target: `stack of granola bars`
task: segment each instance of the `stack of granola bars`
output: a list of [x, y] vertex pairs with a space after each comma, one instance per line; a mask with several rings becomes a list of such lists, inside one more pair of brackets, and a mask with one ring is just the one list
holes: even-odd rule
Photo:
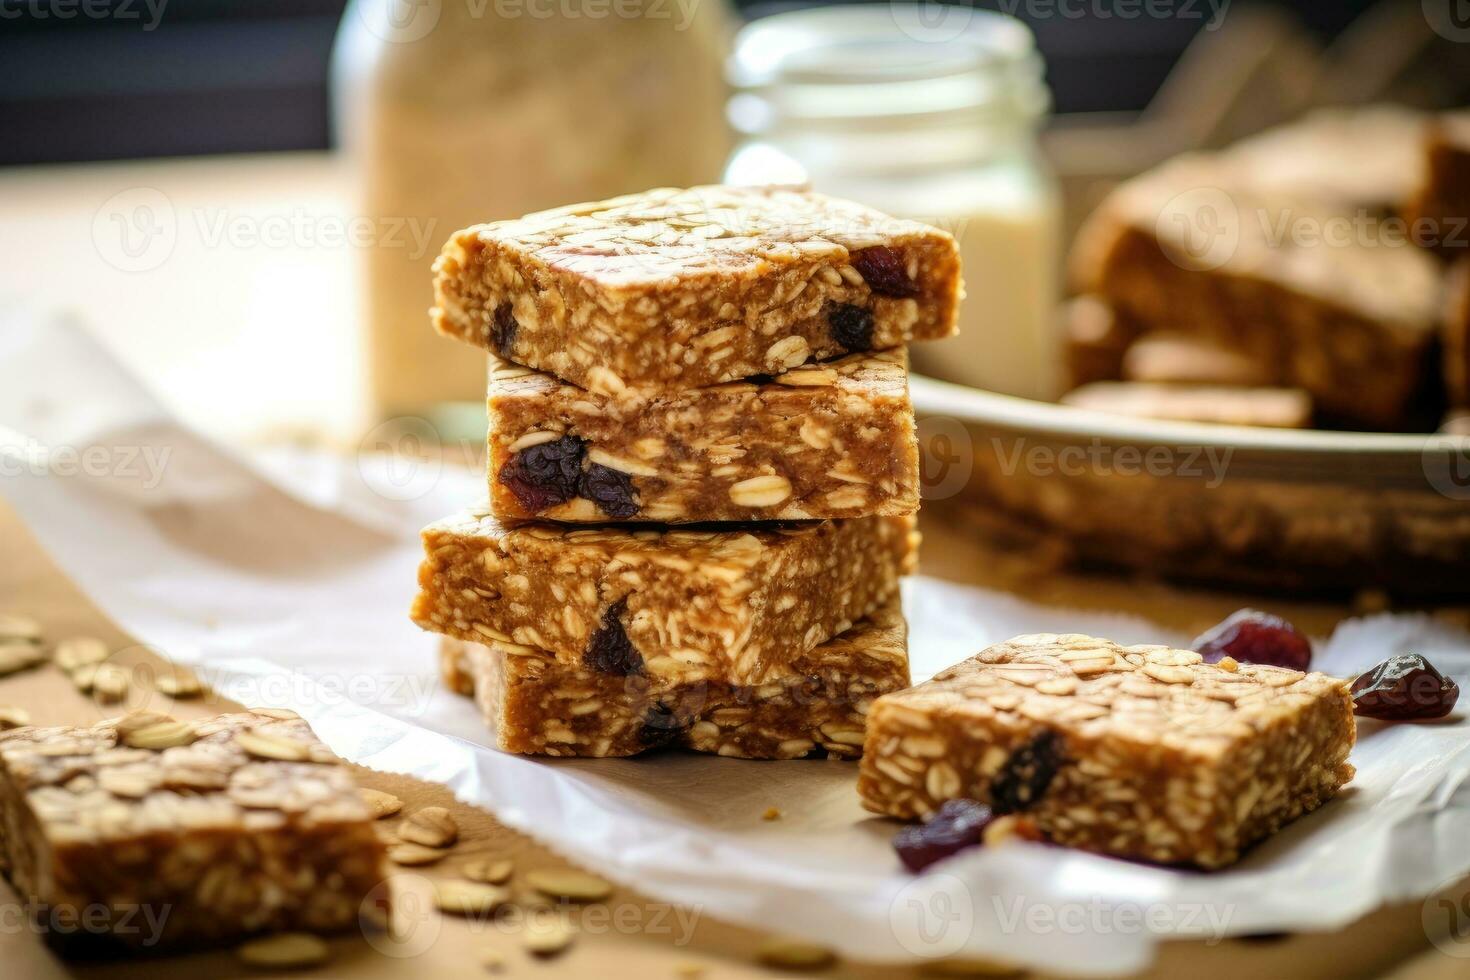
[[918, 455], [904, 343], [953, 334], [961, 287], [956, 242], [942, 231], [808, 192], [704, 186], [661, 190], [469, 228], [451, 237], [435, 267], [437, 330], [490, 351], [488, 501], [428, 527], [413, 618], [444, 637], [443, 668], [449, 683], [478, 700], [505, 751], [566, 756], [626, 756], [666, 744], [754, 759], [861, 754], [867, 703], [909, 683], [906, 631], [898, 596], [899, 578], [914, 567], [919, 493]]

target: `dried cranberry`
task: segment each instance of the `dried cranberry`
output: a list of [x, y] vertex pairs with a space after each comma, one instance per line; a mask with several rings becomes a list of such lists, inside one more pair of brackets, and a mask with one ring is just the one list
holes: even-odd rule
[[512, 491], [518, 502], [527, 510], [534, 513], [562, 504], [578, 495], [585, 449], [584, 441], [574, 436], [565, 436], [557, 440], [532, 446], [515, 454], [500, 468], [498, 480]]
[[1355, 680], [1351, 688], [1355, 715], [1382, 720], [1420, 720], [1440, 718], [1448, 714], [1458, 701], [1459, 689], [1453, 680], [1444, 676], [1425, 658], [1417, 654], [1399, 654], [1378, 665]]
[[828, 319], [833, 339], [848, 352], [863, 352], [871, 349], [874, 323], [873, 315], [868, 311], [860, 307], [848, 304], [834, 304], [828, 313]]
[[594, 632], [583, 655], [584, 664], [592, 670], [622, 676], [642, 672], [643, 662], [641, 655], [628, 638], [622, 620], [628, 601], [624, 598], [611, 605], [605, 612], [598, 630]]
[[518, 322], [513, 314], [512, 305], [507, 301], [497, 306], [494, 312], [492, 325], [489, 337], [491, 349], [501, 357], [508, 359], [519, 328]]
[[1003, 765], [993, 781], [991, 789], [992, 805], [997, 813], [1006, 814], [1027, 809], [1043, 796], [1064, 762], [1064, 741], [1058, 733], [1048, 730], [1038, 735], [1030, 742], [1014, 751]]
[[853, 253], [850, 258], [851, 263], [874, 293], [887, 297], [905, 298], [917, 295], [919, 287], [908, 277], [902, 258], [887, 246], [875, 246]]
[[602, 464], [592, 463], [581, 477], [579, 488], [579, 495], [594, 502], [604, 514], [614, 519], [627, 519], [637, 514], [640, 508], [635, 499], [635, 491], [630, 475]]
[[904, 865], [913, 872], [920, 871], [940, 860], [981, 843], [984, 830], [995, 818], [992, 808], [973, 799], [953, 799], [946, 802], [923, 823], [904, 827], [893, 837], [893, 846]]
[[1312, 653], [1310, 640], [1285, 619], [1256, 610], [1246, 608], [1238, 611], [1194, 640], [1193, 649], [1202, 654], [1205, 663], [1217, 663], [1226, 655], [1240, 662], [1274, 666], [1302, 671], [1309, 670]]

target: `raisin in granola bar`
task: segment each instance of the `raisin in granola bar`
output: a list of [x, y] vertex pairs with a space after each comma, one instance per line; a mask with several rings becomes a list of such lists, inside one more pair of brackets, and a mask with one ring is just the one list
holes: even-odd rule
[[482, 644], [446, 638], [440, 649], [445, 678], [451, 689], [476, 697], [502, 751], [536, 755], [602, 757], [629, 756], [662, 746], [677, 746], [723, 756], [756, 759], [789, 759], [810, 756], [853, 759], [861, 755], [866, 712], [875, 698], [909, 686], [905, 623], [896, 595], [881, 608], [839, 636], [787, 661], [783, 675], [758, 686], [699, 680], [664, 685], [645, 675], [618, 676], [563, 662], [545, 651], [494, 639]]
[[918, 448], [907, 382], [907, 360], [903, 348], [799, 367], [773, 377], [625, 398], [590, 393], [549, 375], [493, 360], [488, 400], [490, 505], [496, 517], [506, 519], [547, 518], [565, 522], [650, 521], [669, 523], [836, 518], [914, 513], [919, 505]]
[[904, 819], [926, 815], [950, 798], [975, 798], [1002, 812], [1025, 812], [1057, 843], [1118, 856], [1215, 868], [1233, 863], [1248, 846], [1333, 797], [1354, 772], [1347, 760], [1356, 733], [1346, 682], [1323, 675], [1227, 661], [1207, 666], [1197, 653], [1158, 646], [1125, 647], [1086, 635], [1016, 636], [940, 673], [928, 683], [877, 700], [869, 713], [868, 739], [858, 787], [865, 808]]
[[89, 916], [87, 929], [46, 932], [59, 942], [110, 942], [133, 948], [201, 946], [268, 931], [330, 932], [356, 927], [363, 902], [382, 880], [383, 847], [373, 829], [373, 817], [347, 769], [299, 718], [288, 712], [261, 709], [193, 723], [176, 722], [159, 715], [133, 715], [87, 728], [24, 728], [0, 734], [0, 866], [39, 919], [49, 922]]
[[962, 290], [956, 241], [947, 232], [813, 193], [786, 189], [709, 186], [685, 190], [661, 189], [601, 202], [576, 205], [461, 230], [449, 240], [436, 263], [434, 325], [441, 332], [593, 391], [616, 395], [631, 387], [700, 387], [788, 369], [813, 359], [898, 347], [908, 340], [941, 338], [953, 334]]
[[840, 634], [896, 593], [900, 576], [912, 570], [917, 538], [913, 516], [725, 527], [503, 525], [481, 507], [433, 524], [422, 533], [426, 552], [411, 617], [425, 629], [466, 640], [511, 642], [550, 652], [561, 661], [620, 676], [642, 673], [665, 678], [722, 680], [740, 684], [761, 683], [787, 661]]

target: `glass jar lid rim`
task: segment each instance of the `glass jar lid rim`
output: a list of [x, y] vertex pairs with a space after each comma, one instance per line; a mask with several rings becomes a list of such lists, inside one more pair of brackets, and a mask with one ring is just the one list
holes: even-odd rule
[[1003, 72], [1037, 57], [1032, 32], [1019, 20], [997, 12], [952, 5], [911, 3], [889, 3], [868, 5], [838, 5], [781, 13], [753, 21], [738, 33], [728, 67], [729, 80], [735, 87], [749, 90], [777, 84], [875, 85], [995, 71]]

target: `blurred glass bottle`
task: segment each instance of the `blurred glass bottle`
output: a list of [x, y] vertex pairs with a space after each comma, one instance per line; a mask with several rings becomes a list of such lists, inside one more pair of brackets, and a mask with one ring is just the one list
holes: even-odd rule
[[360, 269], [372, 409], [378, 416], [421, 415], [444, 421], [475, 418], [483, 428], [485, 360], [461, 344], [433, 334], [426, 311], [432, 305], [431, 264], [444, 240], [462, 226], [659, 186], [717, 181], [731, 142], [723, 111], [727, 91], [722, 74], [731, 23], [725, 0], [350, 0], [338, 33], [332, 64], [333, 109], [339, 144], [351, 163], [359, 210], [373, 234]]
[[1058, 348], [1054, 325], [1060, 274], [1060, 213], [1058, 188], [1037, 147], [1036, 132], [1051, 103], [1030, 29], [1004, 15], [957, 6], [893, 3], [803, 10], [757, 20], [738, 33], [728, 75], [736, 91], [728, 114], [741, 139], [726, 169], [726, 181], [743, 184], [810, 183], [814, 189], [945, 228], [959, 240], [968, 295], [961, 309], [960, 337], [912, 346], [915, 369], [944, 379], [1026, 397], [1055, 396]]

